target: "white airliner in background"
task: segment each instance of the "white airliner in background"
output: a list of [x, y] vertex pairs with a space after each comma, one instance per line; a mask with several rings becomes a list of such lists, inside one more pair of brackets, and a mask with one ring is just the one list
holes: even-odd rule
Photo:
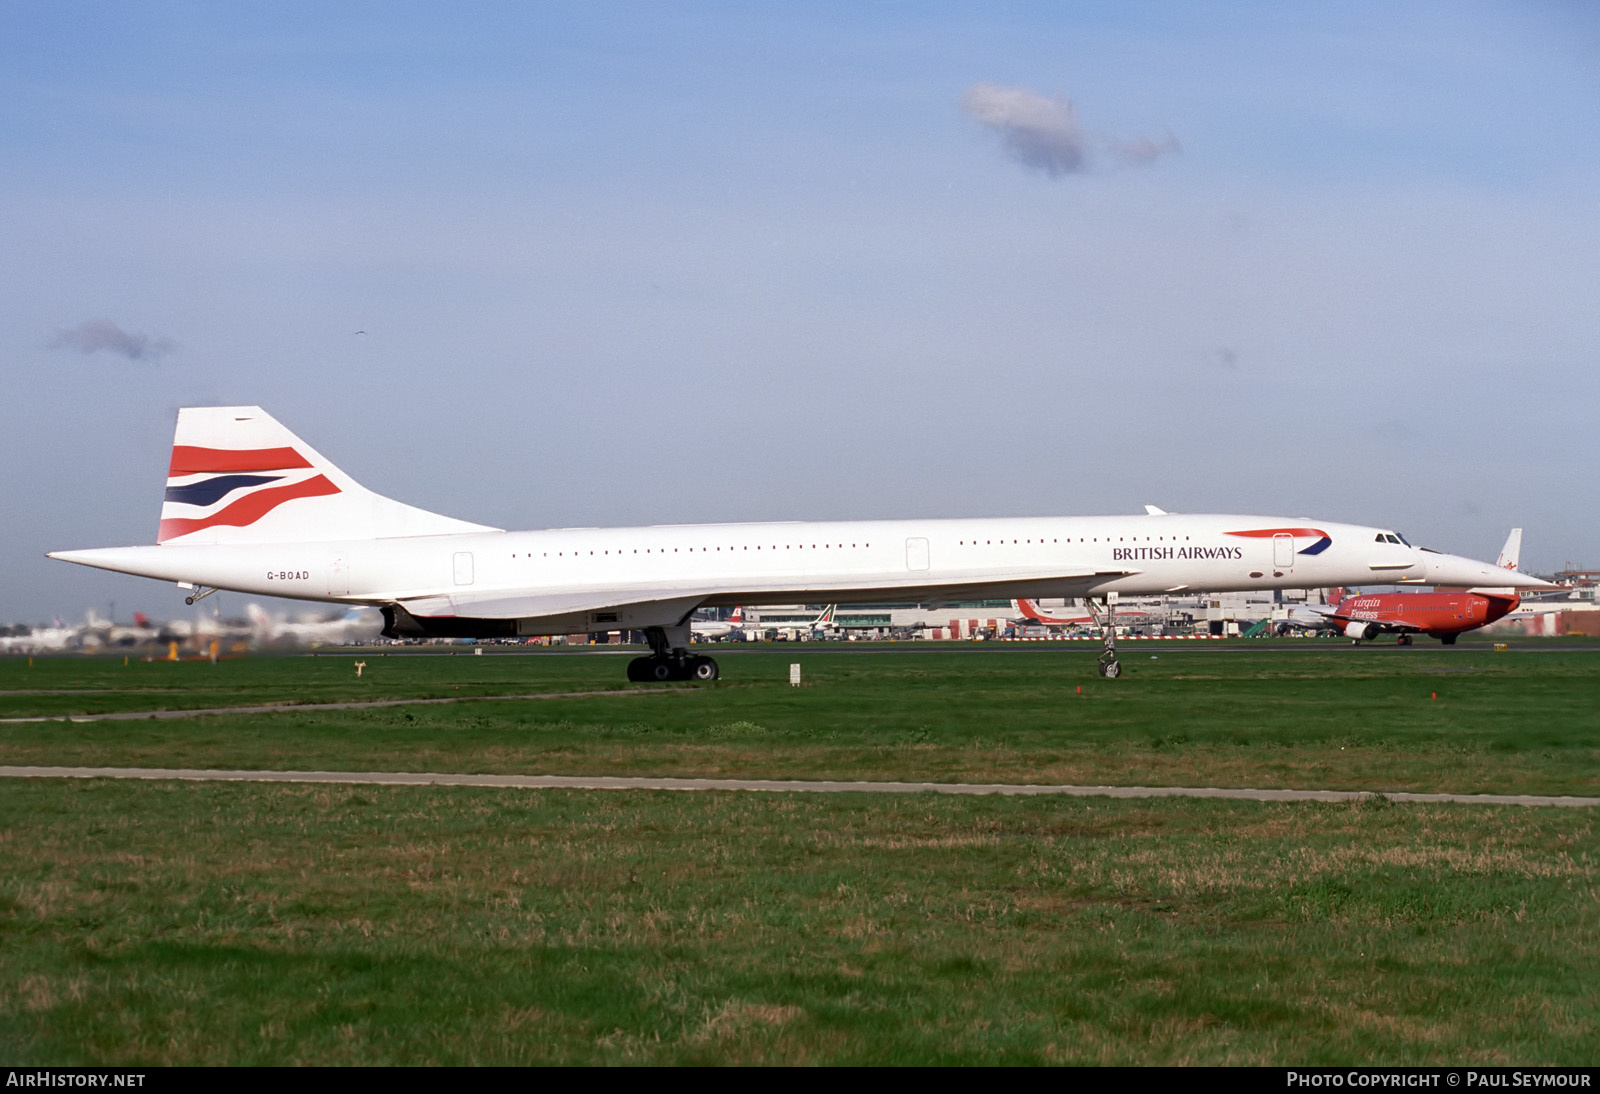
[[723, 638], [743, 629], [744, 624], [742, 612], [742, 607], [736, 606], [728, 619], [724, 620], [706, 619], [691, 619], [690, 624], [692, 636], [702, 640], [714, 640]]
[[[654, 653], [629, 664], [630, 680], [717, 679], [715, 660], [690, 654], [691, 615], [703, 606], [928, 601], [1001, 598], [1100, 597], [1113, 607], [1117, 595], [1372, 584], [1549, 587], [1549, 583], [1486, 563], [1414, 547], [1393, 531], [1303, 518], [1169, 514], [1148, 505], [1144, 516], [1051, 517], [731, 524], [510, 532], [438, 515], [382, 497], [364, 488], [256, 406], [180, 409], [156, 545], [52, 552], [51, 558], [198, 587], [190, 601], [218, 590], [381, 607], [389, 637], [505, 637], [615, 630], [643, 630]], [[1117, 676], [1112, 628], [1101, 661], [1102, 674]]]
[[354, 605], [336, 618], [312, 621], [292, 620], [270, 614], [258, 605], [251, 602], [245, 609], [253, 641], [262, 645], [282, 644], [300, 646], [338, 645], [370, 640], [377, 633], [380, 623], [371, 607]]

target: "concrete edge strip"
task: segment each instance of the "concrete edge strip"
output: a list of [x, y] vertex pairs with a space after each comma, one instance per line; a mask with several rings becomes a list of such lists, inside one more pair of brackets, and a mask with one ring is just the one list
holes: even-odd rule
[[401, 786], [455, 786], [518, 789], [550, 789], [863, 793], [1105, 797], [1120, 798], [1215, 798], [1260, 801], [1290, 801], [1347, 802], [1381, 798], [1396, 802], [1593, 808], [1600, 805], [1599, 797], [1330, 790], [938, 783], [925, 782], [729, 779], [658, 777], [515, 775], [388, 772], [356, 772], [86, 767], [0, 766], [0, 777], [41, 778], [93, 778]]
[[104, 721], [181, 719], [208, 716], [294, 713], [423, 705], [439, 705], [499, 700], [510, 701], [530, 701], [564, 699], [609, 698], [677, 694], [690, 690], [681, 688], [639, 688], [623, 690], [541, 693], [506, 695], [502, 694], [345, 701], [324, 703], [279, 703], [228, 707], [110, 712], [97, 714], [63, 714], [0, 718], [0, 725], [52, 722], [86, 723]]

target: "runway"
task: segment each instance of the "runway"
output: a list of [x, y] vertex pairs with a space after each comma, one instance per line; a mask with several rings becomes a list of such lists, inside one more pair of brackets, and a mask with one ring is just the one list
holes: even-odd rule
[[1271, 802], [1349, 802], [1381, 797], [1393, 802], [1429, 804], [1450, 803], [1501, 806], [1588, 808], [1600, 806], [1600, 797], [1426, 793], [1354, 790], [1319, 790], [1186, 787], [1097, 786], [866, 781], [787, 780], [377, 772], [280, 771], [166, 768], [0, 766], [0, 778], [83, 778], [404, 786], [449, 786], [512, 789], [797, 793], [848, 793], [1100, 797], [1131, 799], [1178, 798], [1213, 798]]

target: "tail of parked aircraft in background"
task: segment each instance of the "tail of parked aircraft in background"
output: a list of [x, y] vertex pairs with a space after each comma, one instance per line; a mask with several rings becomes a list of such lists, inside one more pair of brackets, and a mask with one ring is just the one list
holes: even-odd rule
[[1519, 528], [1513, 528], [1497, 560], [1497, 567], [1508, 570], [1518, 570], [1523, 530]]
[[[1496, 564], [1499, 569], [1517, 573], [1520, 558], [1523, 532], [1522, 528], [1513, 528], [1497, 560]], [[1496, 598], [1502, 603], [1510, 605], [1503, 610], [1507, 612], [1515, 609], [1520, 603], [1520, 597], [1514, 588], [1486, 585], [1473, 587], [1473, 591], [1479, 594]]]
[[1030, 599], [1012, 599], [1013, 610], [1019, 614], [1027, 623], [1037, 625], [1046, 625], [1054, 620], [1044, 616], [1036, 602]]
[[[1028, 625], [1043, 626], [1066, 626], [1101, 625], [1100, 618], [1090, 603], [1087, 611], [1076, 611], [1069, 607], [1048, 613], [1034, 599], [1014, 599], [1012, 603], [1013, 609], [1018, 612]], [[1118, 613], [1126, 620], [1129, 613]], [[1143, 612], [1132, 613], [1142, 616]]]
[[327, 541], [490, 531], [494, 529], [421, 510], [370, 492], [258, 407], [181, 408], [178, 418], [157, 540], [161, 544], [235, 544]]

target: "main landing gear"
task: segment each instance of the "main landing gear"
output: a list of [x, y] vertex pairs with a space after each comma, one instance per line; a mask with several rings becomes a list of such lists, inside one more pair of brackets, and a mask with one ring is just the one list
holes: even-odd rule
[[1099, 658], [1099, 674], [1109, 679], [1114, 679], [1120, 676], [1121, 669], [1116, 653], [1116, 634], [1114, 620], [1114, 611], [1118, 593], [1110, 591], [1104, 599], [1105, 606], [1103, 648]]
[[719, 678], [719, 669], [715, 660], [707, 656], [690, 655], [688, 651], [690, 629], [686, 623], [677, 626], [646, 628], [645, 634], [652, 650], [652, 656], [635, 658], [628, 665], [628, 679], [633, 682], [657, 682], [684, 681], [711, 682]]

